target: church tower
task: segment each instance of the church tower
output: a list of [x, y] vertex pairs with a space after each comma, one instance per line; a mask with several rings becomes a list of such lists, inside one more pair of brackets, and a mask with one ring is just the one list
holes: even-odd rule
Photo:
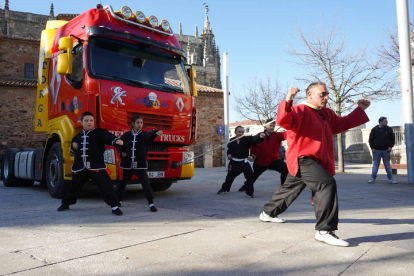
[[195, 26], [195, 32], [194, 36], [187, 35], [183, 35], [182, 30], [182, 26], [180, 23], [180, 32], [176, 35], [182, 48], [187, 51], [187, 63], [192, 65], [197, 73], [196, 82], [201, 85], [222, 89], [220, 71], [221, 63], [219, 49], [215, 41], [215, 37], [210, 26], [209, 15], [209, 9], [208, 5], [205, 5], [205, 20], [202, 33], [199, 37], [198, 28], [199, 27]]

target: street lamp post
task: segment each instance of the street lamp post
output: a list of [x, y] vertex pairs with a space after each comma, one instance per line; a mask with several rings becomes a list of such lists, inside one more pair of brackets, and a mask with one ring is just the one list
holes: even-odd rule
[[224, 132], [224, 141], [225, 145], [223, 151], [224, 151], [225, 165], [227, 171], [229, 161], [226, 154], [227, 150], [227, 145], [229, 141], [229, 87], [228, 80], [229, 82], [228, 71], [228, 53], [224, 51], [223, 56], [223, 62], [224, 82], [223, 88], [224, 108], [224, 123], [225, 127]]
[[398, 24], [399, 47], [400, 61], [401, 86], [403, 111], [404, 131], [406, 147], [407, 165], [408, 183], [414, 184], [414, 141], [413, 118], [413, 93], [412, 88], [411, 51], [408, 12], [408, 0], [396, 0]]

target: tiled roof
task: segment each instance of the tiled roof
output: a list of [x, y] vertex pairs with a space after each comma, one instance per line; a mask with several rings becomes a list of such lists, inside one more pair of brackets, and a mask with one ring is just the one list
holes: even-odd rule
[[[222, 94], [223, 92], [221, 89], [210, 87], [202, 85], [197, 84], [197, 91], [200, 92], [214, 93], [218, 93]], [[178, 80], [168, 79], [166, 79], [166, 83], [170, 85], [179, 87], [180, 85]]]
[[241, 125], [241, 126], [252, 125], [261, 125], [260, 121], [258, 120], [242, 120], [244, 121], [229, 123], [229, 127], [235, 127]]
[[27, 37], [21, 37], [13, 36], [9, 37], [11, 36], [0, 35], [0, 38], [9, 39], [24, 41], [40, 42], [40, 39]]
[[58, 14], [56, 17], [57, 20], [64, 20], [68, 21], [78, 16], [80, 14]]
[[0, 86], [6, 86], [25, 87], [37, 87], [37, 79], [33, 79], [15, 78], [5, 78], [1, 79], [0, 77]]

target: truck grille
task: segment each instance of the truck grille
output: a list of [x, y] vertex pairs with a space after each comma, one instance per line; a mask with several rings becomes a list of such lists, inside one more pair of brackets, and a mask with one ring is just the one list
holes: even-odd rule
[[164, 166], [165, 162], [164, 160], [148, 160], [148, 171], [162, 171], [164, 170]]
[[136, 115], [138, 115], [142, 116], [144, 122], [144, 126], [146, 127], [150, 127], [154, 128], [158, 130], [168, 130], [172, 129], [173, 121], [173, 117], [171, 116], [158, 115], [154, 114], [138, 113], [128, 112], [127, 115], [127, 119], [128, 125], [131, 125], [132, 117]]
[[166, 152], [167, 150], [167, 145], [163, 144], [148, 144], [148, 152]]

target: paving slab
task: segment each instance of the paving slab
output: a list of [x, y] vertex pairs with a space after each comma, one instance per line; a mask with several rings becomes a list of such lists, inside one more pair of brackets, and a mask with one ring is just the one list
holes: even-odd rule
[[399, 174], [394, 177], [400, 184], [387, 184], [385, 173], [381, 171], [375, 184], [367, 184], [371, 168], [369, 164], [346, 164], [346, 172], [335, 175], [338, 186], [340, 217], [338, 235], [350, 243], [348, 248], [330, 246], [314, 240], [315, 226], [314, 208], [310, 204], [311, 191], [307, 188], [281, 217], [287, 219], [287, 223], [263, 223], [258, 218], [263, 206], [280, 183], [278, 172], [266, 171], [255, 184], [255, 199], [248, 198], [237, 189], [245, 182], [241, 175], [236, 179], [230, 193], [217, 195], [226, 174], [225, 168], [197, 169], [193, 179], [174, 184], [169, 190], [155, 193], [155, 201], [159, 212], [153, 213], [149, 211], [140, 185], [131, 185], [127, 189], [122, 208], [124, 215], [119, 217], [112, 215], [110, 209], [100, 197], [95, 187], [85, 186], [77, 204], [65, 212], [57, 212], [60, 201], [49, 196], [47, 191], [38, 186], [19, 188], [7, 188], [0, 184], [0, 275], [237, 275], [411, 275], [414, 270], [414, 185], [407, 184], [406, 174]]

